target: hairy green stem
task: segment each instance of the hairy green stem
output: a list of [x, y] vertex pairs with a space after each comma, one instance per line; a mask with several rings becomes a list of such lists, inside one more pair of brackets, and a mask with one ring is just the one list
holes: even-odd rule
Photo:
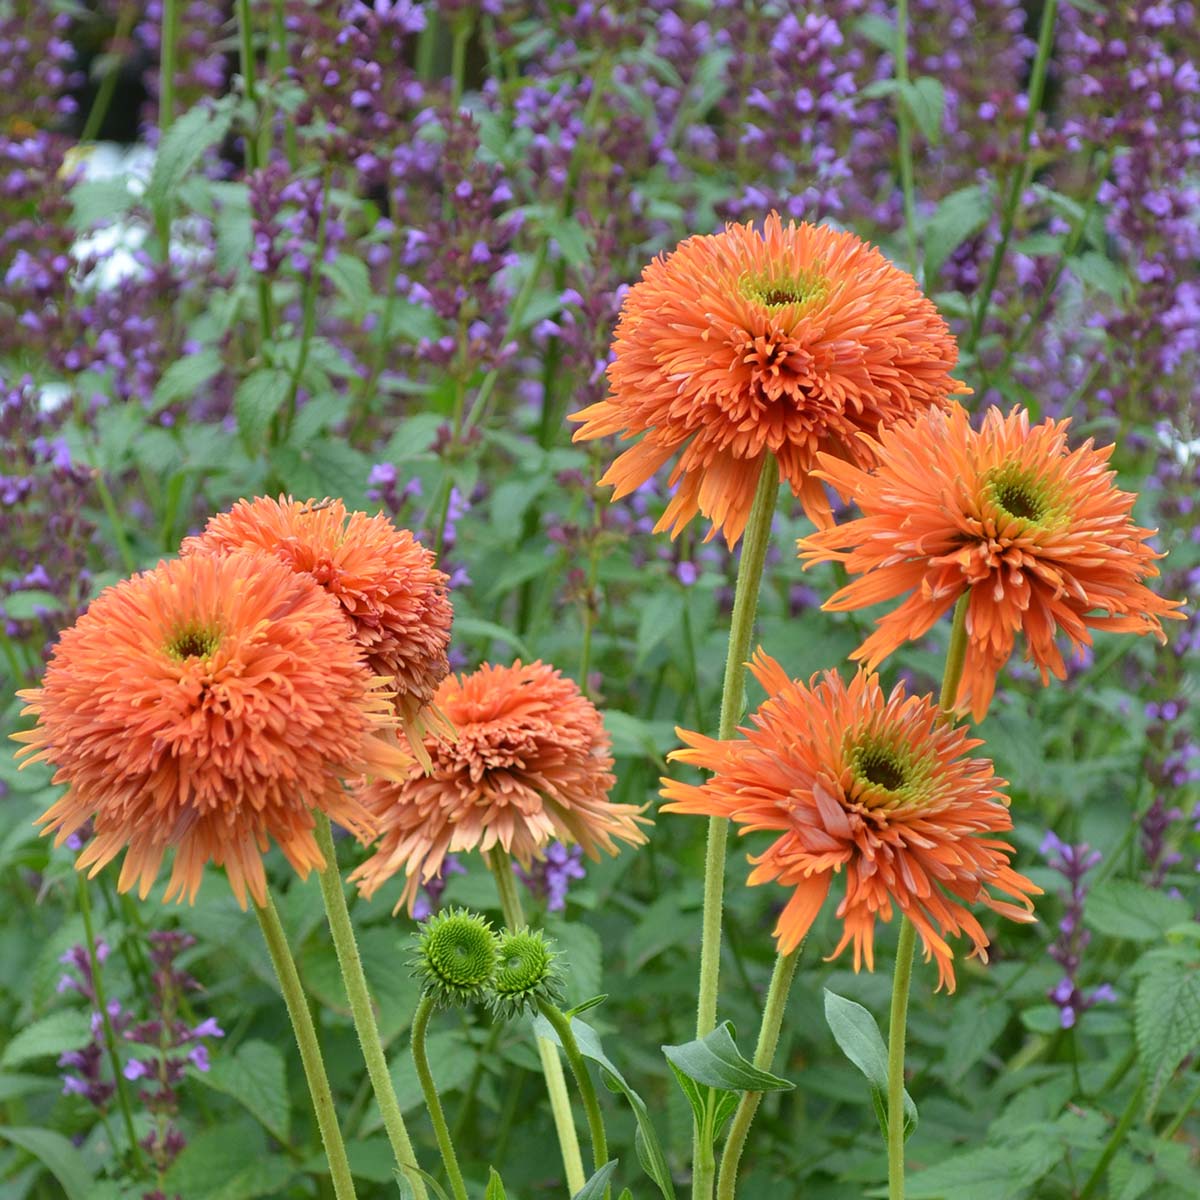
[[888, 1111], [887, 1134], [889, 1200], [903, 1200], [905, 1189], [905, 1118], [903, 1101], [906, 1024], [916, 936], [915, 926], [906, 917], [902, 917], [898, 941], [890, 1012], [888, 1054]]
[[908, 58], [908, 0], [896, 0], [896, 38], [894, 50], [894, 73], [898, 88], [896, 103], [899, 157], [906, 236], [910, 270], [915, 274], [918, 268], [914, 168], [912, 148], [912, 121], [908, 99], [909, 81]]
[[[583, 1187], [586, 1181], [582, 1157], [561, 1062], [556, 1046], [547, 1039], [538, 1037], [537, 1048], [549, 1097], [569, 1192], [572, 1196]], [[486, 857], [495, 880], [505, 922], [509, 929], [515, 931], [524, 927], [526, 923], [509, 856], [500, 846], [495, 846]]]
[[542, 999], [539, 1003], [540, 1010], [558, 1034], [565, 1055], [574, 1075], [587, 1116], [593, 1154], [593, 1170], [600, 1170], [608, 1161], [607, 1137], [602, 1114], [595, 1088], [567, 1016], [553, 1004]]
[[323, 812], [316, 815], [316, 839], [326, 863], [319, 877], [330, 930], [369, 1078], [397, 1164], [404, 1173], [417, 1200], [427, 1200], [427, 1191], [393, 1085], [381, 1039], [339, 871], [329, 818]]
[[434, 1008], [434, 1001], [426, 994], [420, 1001], [413, 1020], [411, 1034], [411, 1053], [425, 1101], [434, 1129], [439, 1148], [455, 1200], [468, 1200], [468, 1194], [433, 1077], [428, 1062], [426, 1047], [427, 1027]]
[[[738, 570], [724, 678], [718, 736], [723, 740], [733, 736], [743, 711], [746, 660], [750, 652], [757, 603], [779, 485], [778, 470], [773, 455], [764, 456], [752, 509], [744, 534]], [[715, 1028], [718, 1000], [725, 861], [729, 821], [719, 816], [709, 820], [705, 867], [697, 1025], [697, 1037], [704, 1037]], [[707, 1200], [711, 1197], [715, 1174], [715, 1159], [698, 1124], [694, 1129], [693, 1158], [693, 1200]]]
[[966, 347], [970, 352], [974, 352], [982, 332], [989, 304], [998, 280], [1011, 238], [1022, 193], [1031, 174], [1029, 151], [1043, 97], [1049, 62], [1052, 53], [1058, 0], [1044, 0], [1039, 31], [1039, 37], [1028, 89], [1027, 107], [1018, 165], [1014, 166], [1009, 188], [1001, 215], [1000, 237], [992, 256], [972, 319]]
[[954, 608], [950, 638], [939, 698], [940, 707], [946, 714], [950, 714], [954, 708], [963, 672], [968, 642], [966, 624], [970, 601], [970, 589], [958, 599]]
[[295, 963], [287, 943], [286, 936], [272, 898], [268, 892], [265, 905], [255, 904], [255, 911], [279, 981], [300, 1053], [337, 1200], [355, 1200], [356, 1194], [349, 1163], [337, 1118], [332, 1094], [312, 1018]]
[[[764, 1071], [770, 1071], [778, 1043], [790, 988], [803, 947], [803, 943], [790, 954], [777, 956], [766, 999], [753, 1061], [754, 1066]], [[717, 1200], [734, 1200], [739, 1166], [749, 1130], [761, 1101], [763, 1092], [744, 1092], [733, 1117], [722, 1155], [717, 1187]]]
[[96, 1006], [100, 1012], [105, 1045], [110, 1061], [120, 1110], [130, 1146], [130, 1152], [139, 1175], [145, 1175], [146, 1165], [133, 1123], [131, 1103], [119, 1057], [114, 1029], [108, 1008], [98, 952], [87, 882], [83, 874], [77, 874], [79, 910], [84, 927], [86, 948], [92, 977], [91, 981]]

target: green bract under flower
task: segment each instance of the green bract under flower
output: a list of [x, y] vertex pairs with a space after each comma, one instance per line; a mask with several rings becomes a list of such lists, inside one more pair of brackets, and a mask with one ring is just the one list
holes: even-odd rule
[[507, 1019], [535, 1009], [541, 1000], [556, 1004], [561, 1002], [561, 979], [554, 962], [559, 956], [553, 952], [542, 934], [526, 928], [517, 932], [505, 932], [500, 935], [497, 946], [498, 965], [493, 983], [492, 1006], [497, 1015]]
[[490, 924], [486, 919], [465, 909], [457, 909], [434, 915], [422, 925], [416, 937], [415, 974], [421, 982], [423, 991], [444, 1008], [477, 1002], [488, 997], [497, 968], [497, 940]]

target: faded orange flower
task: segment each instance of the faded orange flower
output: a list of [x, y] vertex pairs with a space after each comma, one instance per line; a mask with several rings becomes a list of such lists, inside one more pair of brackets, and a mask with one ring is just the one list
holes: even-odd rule
[[396, 693], [396, 708], [420, 755], [420, 737], [427, 726], [439, 724], [436, 713], [424, 712], [449, 668], [447, 654], [452, 618], [446, 575], [436, 568], [434, 556], [406, 530], [397, 530], [385, 514], [348, 513], [341, 500], [301, 501], [263, 497], [237, 503], [229, 512], [212, 517], [201, 535], [184, 541], [181, 553], [245, 549], [269, 552], [296, 571], [309, 575], [337, 600], [353, 625], [354, 635], [373, 674], [388, 676]]
[[13, 735], [25, 744], [17, 755], [57, 765], [54, 782], [68, 785], [65, 793], [39, 820], [60, 844], [92, 817], [95, 830], [76, 863], [94, 875], [125, 848], [118, 888], [148, 894], [168, 848], [176, 852], [166, 897], [194, 900], [206, 862], [224, 865], [238, 902], [245, 908], [247, 890], [259, 905], [266, 900], [262, 855], [273, 838], [301, 876], [325, 864], [312, 833], [316, 808], [365, 839], [373, 833], [372, 818], [341, 780], [366, 774], [404, 775], [413, 760], [396, 742], [390, 690], [366, 668], [337, 604], [309, 578], [264, 555], [239, 553], [221, 557], [201, 554], [165, 563], [105, 590], [56, 646], [41, 687], [19, 693], [38, 722], [33, 730]]
[[837, 611], [861, 608], [912, 593], [898, 607], [877, 621], [876, 631], [851, 655], [872, 669], [904, 642], [920, 638], [970, 589], [967, 657], [955, 707], [982, 720], [993, 696], [996, 676], [1012, 653], [1017, 632], [1024, 632], [1028, 656], [1047, 683], [1049, 673], [1063, 679], [1066, 667], [1055, 637], [1060, 629], [1074, 647], [1091, 644], [1091, 628], [1154, 634], [1164, 642], [1161, 618], [1179, 618], [1180, 603], [1161, 599], [1141, 582], [1159, 573], [1153, 561], [1161, 556], [1146, 544], [1154, 531], [1135, 526], [1130, 515], [1137, 496], [1116, 489], [1108, 460], [1113, 448], [1095, 449], [1090, 439], [1074, 451], [1067, 445], [1068, 420], [1047, 420], [1031, 428], [1027, 411], [1017, 408], [1005, 416], [993, 407], [976, 432], [962, 406], [883, 431], [873, 446], [879, 467], [869, 472], [823, 455], [817, 475], [859, 506], [863, 517], [800, 539], [801, 558], [810, 563], [835, 559], [860, 578], [835, 593], [823, 607]]
[[667, 256], [653, 260], [625, 297], [613, 344], [614, 360], [608, 371], [613, 396], [574, 415], [577, 441], [620, 433], [624, 439], [645, 435], [615, 460], [599, 482], [614, 487], [614, 499], [630, 493], [678, 455], [669, 483], [679, 485], [655, 530], [670, 528], [674, 537], [699, 512], [734, 546], [744, 530], [766, 455], [774, 455], [780, 475], [819, 526], [832, 519], [822, 484], [809, 475], [821, 450], [860, 464], [872, 461], [860, 435], [946, 402], [950, 393], [968, 391], [950, 376], [958, 351], [945, 323], [911, 277], [853, 234], [811, 224], [784, 223], [772, 212], [760, 233], [750, 224], [729, 224], [722, 234], [689, 237]]
[[405, 903], [411, 911], [420, 883], [439, 875], [446, 853], [478, 849], [485, 852], [499, 845], [527, 870], [552, 839], [579, 844], [590, 858], [617, 851], [614, 838], [635, 845], [645, 842], [639, 807], [610, 803], [607, 795], [614, 782], [609, 739], [600, 716], [575, 683], [541, 661], [523, 666], [519, 661], [509, 667], [484, 665], [471, 675], [447, 677], [434, 700], [457, 728], [455, 741], [426, 737], [425, 748], [434, 765], [428, 775], [415, 768], [399, 783], [372, 782], [363, 787], [362, 800], [373, 813], [381, 834], [377, 852], [351, 875], [367, 897], [403, 868], [406, 878], [396, 909]]
[[[836, 910], [844, 932], [830, 959], [853, 942], [854, 967], [872, 969], [875, 919], [891, 920], [893, 904], [920, 932], [927, 960], [936, 958], [940, 987], [954, 988], [953, 954], [943, 935], [965, 934], [973, 943], [972, 955], [987, 960], [988, 937], [965, 904], [982, 904], [1017, 922], [1033, 921], [1031, 899], [1041, 890], [1008, 865], [1014, 848], [992, 835], [1012, 828], [1010, 815], [990, 761], [967, 755], [983, 743], [947, 723], [930, 697], [907, 696], [901, 683], [886, 698], [876, 676], [861, 670], [848, 685], [832, 670], [804, 685], [789, 678], [777, 662], [759, 650], [749, 666], [769, 695], [738, 738], [720, 741], [680, 729], [686, 748], [669, 757], [715, 773], [701, 786], [663, 779], [664, 810], [730, 818], [746, 833], [769, 830], [780, 835], [764, 853], [752, 858], [751, 886], [773, 881], [794, 889], [774, 931], [781, 954], [797, 949], [825, 901], [835, 874], [845, 871], [845, 893]], [[989, 887], [1016, 899], [1017, 905], [992, 896]]]

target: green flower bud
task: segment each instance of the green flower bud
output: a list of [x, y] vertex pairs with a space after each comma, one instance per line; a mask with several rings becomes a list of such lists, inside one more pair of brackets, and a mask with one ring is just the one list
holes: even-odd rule
[[510, 1019], [522, 1013], [535, 1010], [540, 999], [555, 1004], [562, 1003], [561, 978], [554, 961], [560, 956], [553, 952], [542, 934], [526, 928], [514, 933], [506, 931], [499, 936], [497, 950], [498, 965], [493, 983], [492, 1009], [502, 1019]]
[[491, 925], [485, 918], [460, 908], [436, 914], [424, 922], [416, 936], [415, 976], [421, 981], [423, 991], [442, 1008], [464, 1005], [488, 998], [497, 966], [497, 939]]

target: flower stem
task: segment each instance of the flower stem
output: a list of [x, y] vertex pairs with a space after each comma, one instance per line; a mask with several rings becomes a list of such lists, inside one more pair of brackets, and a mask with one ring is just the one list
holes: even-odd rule
[[[754, 1066], [765, 1071], [770, 1070], [778, 1042], [790, 988], [803, 947], [803, 943], [793, 953], [777, 956], [764, 1007], [763, 1015], [753, 1061]], [[744, 1092], [733, 1117], [722, 1155], [717, 1191], [718, 1200], [734, 1200], [739, 1165], [750, 1127], [762, 1098], [762, 1092]]]
[[[751, 513], [745, 530], [738, 570], [725, 670], [718, 733], [720, 739], [732, 738], [743, 710], [745, 665], [750, 649], [759, 592], [779, 483], [775, 459], [768, 453], [763, 461]], [[729, 818], [713, 817], [709, 819], [705, 869], [696, 1036], [702, 1038], [716, 1028], [725, 865]], [[694, 1126], [692, 1200], [708, 1200], [712, 1195], [716, 1166], [711, 1144], [698, 1124]]]
[[473, 30], [473, 23], [468, 9], [466, 17], [460, 17], [453, 27], [451, 53], [451, 108], [457, 110], [461, 101], [464, 85], [466, 48]]
[[1110, 1164], [1125, 1137], [1134, 1123], [1145, 1092], [1145, 1085], [1142, 1081], [1135, 1089], [1124, 1111], [1118, 1121], [1096, 1165], [1083, 1188], [1078, 1194], [1078, 1200], [1089, 1200], [1104, 1178]]
[[905, 1183], [904, 1147], [905, 1143], [904, 1084], [904, 1067], [907, 1012], [917, 929], [906, 917], [901, 919], [891, 1004], [888, 1051], [888, 1125], [887, 1129], [889, 1200], [903, 1200]]
[[175, 77], [177, 66], [177, 51], [179, 36], [179, 0], [162, 0], [162, 12], [160, 34], [159, 130], [161, 135], [167, 132], [174, 120], [175, 100]]
[[[888, 1050], [888, 1119], [887, 1128], [889, 1200], [904, 1200], [904, 1175], [904, 1067], [907, 1013], [917, 930], [908, 918], [902, 916], [899, 935], [891, 1001]], [[955, 606], [940, 695], [940, 706], [947, 719], [951, 719], [964, 668], [967, 645], [966, 619], [970, 601], [969, 589], [958, 600]]]
[[555, 1029], [576, 1081], [587, 1116], [593, 1152], [593, 1170], [600, 1170], [608, 1161], [607, 1137], [602, 1114], [593, 1083], [567, 1016], [549, 1001], [541, 1000], [539, 1006], [541, 1012]]
[[[547, 1039], [538, 1037], [537, 1045], [560, 1147], [569, 1193], [573, 1195], [584, 1187], [586, 1180], [581, 1153], [562, 1067], [556, 1047]], [[487, 853], [487, 860], [495, 880], [505, 922], [509, 929], [515, 931], [524, 927], [526, 923], [509, 856], [499, 845]]]
[[329, 819], [323, 812], [316, 815], [316, 839], [327, 864], [320, 874], [320, 883], [329, 925], [368, 1074], [397, 1164], [405, 1174], [417, 1200], [427, 1200], [427, 1190], [420, 1174], [416, 1156], [395, 1092], [378, 1028], [339, 872]]
[[426, 994], [421, 999], [413, 1019], [411, 1034], [411, 1053], [446, 1171], [456, 1200], [469, 1200], [466, 1188], [445, 1117], [428, 1062], [426, 1047], [427, 1028], [434, 1006], [432, 998]]
[[294, 960], [289, 949], [284, 931], [272, 898], [268, 892], [265, 906], [255, 905], [255, 910], [279, 981], [300, 1053], [337, 1200], [355, 1200], [356, 1193], [344, 1144], [337, 1120], [332, 1094], [312, 1019]]
[[100, 1013], [105, 1044], [113, 1074], [118, 1101], [130, 1146], [130, 1150], [138, 1175], [145, 1175], [146, 1166], [133, 1124], [131, 1104], [120, 1062], [114, 1029], [109, 1011], [101, 972], [87, 883], [83, 874], [77, 875], [79, 909], [84, 928], [86, 946], [92, 978], [92, 987], [96, 1005]]
[[914, 171], [912, 148], [912, 120], [908, 104], [909, 73], [908, 66], [908, 0], [896, 0], [896, 37], [893, 55], [895, 79], [899, 89], [896, 99], [896, 110], [899, 158], [906, 237], [910, 272], [916, 273], [919, 261], [917, 244]]

